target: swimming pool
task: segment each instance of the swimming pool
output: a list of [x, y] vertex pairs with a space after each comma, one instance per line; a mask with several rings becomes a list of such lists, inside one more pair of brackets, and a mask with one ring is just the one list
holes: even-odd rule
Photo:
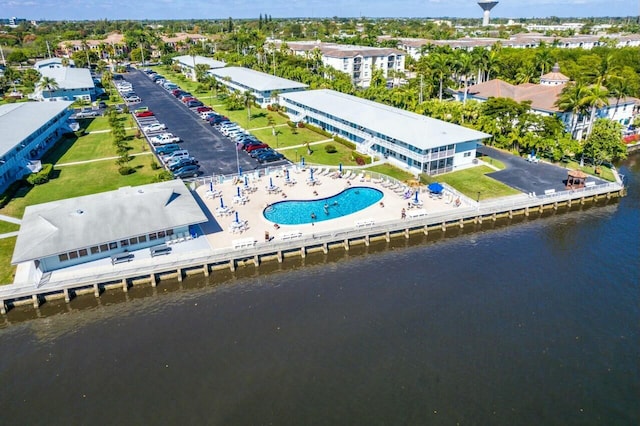
[[[263, 213], [266, 219], [275, 223], [284, 225], [307, 224], [313, 222], [319, 222], [339, 218], [357, 212], [376, 203], [382, 199], [383, 193], [379, 190], [373, 188], [363, 187], [351, 187], [333, 196], [326, 198], [314, 200], [301, 200], [281, 201], [268, 206]], [[312, 214], [316, 216], [312, 220]]]

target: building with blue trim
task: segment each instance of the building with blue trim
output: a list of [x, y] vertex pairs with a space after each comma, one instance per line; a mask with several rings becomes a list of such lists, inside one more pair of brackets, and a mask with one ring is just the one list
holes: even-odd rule
[[391, 163], [415, 173], [425, 173], [433, 175], [449, 172], [472, 164], [475, 158], [477, 145], [490, 135], [482, 132], [353, 96], [326, 89], [281, 94], [278, 99], [293, 122], [310, 123], [349, 141], [354, 142], [358, 151], [387, 158]]
[[67, 121], [73, 110], [68, 109], [72, 102], [64, 101], [58, 102], [28, 102], [0, 105], [0, 128], [2, 132], [0, 139], [0, 192], [4, 191], [10, 184], [28, 174], [39, 171], [41, 167], [40, 160], [47, 150], [52, 147], [64, 133], [70, 131]]

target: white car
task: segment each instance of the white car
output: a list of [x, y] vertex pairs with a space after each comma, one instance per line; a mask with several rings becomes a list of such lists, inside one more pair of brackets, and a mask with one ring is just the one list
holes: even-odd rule
[[78, 119], [91, 118], [97, 117], [100, 114], [96, 111], [92, 111], [90, 110], [88, 111], [80, 111], [76, 113], [75, 112], [74, 118]]
[[181, 141], [181, 139], [177, 136], [176, 136], [171, 133], [163, 133], [161, 134], [150, 138], [150, 142], [155, 145], [163, 145], [171, 143], [176, 143]]
[[144, 133], [146, 133], [164, 130], [166, 129], [166, 125], [162, 123], [155, 123], [143, 127], [142, 129]]

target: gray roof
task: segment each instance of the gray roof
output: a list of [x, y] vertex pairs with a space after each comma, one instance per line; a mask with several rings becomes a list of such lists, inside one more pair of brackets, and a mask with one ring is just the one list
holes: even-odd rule
[[70, 251], [177, 227], [206, 222], [207, 218], [186, 186], [180, 179], [134, 187], [123, 187], [117, 190], [26, 207], [12, 259], [13, 264], [46, 257]]
[[241, 67], [227, 67], [209, 71], [210, 74], [223, 79], [228, 77], [232, 81], [261, 92], [265, 91], [284, 90], [289, 89], [304, 88], [308, 87], [308, 85], [268, 74], [250, 69]]
[[[216, 59], [195, 55], [195, 61], [196, 65], [200, 64], [204, 64], [208, 65], [212, 69], [217, 68], [221, 68], [226, 66], [226, 62], [215, 60]], [[194, 57], [190, 55], [182, 55], [182, 56], [173, 57], [173, 61], [177, 61], [186, 66], [193, 67]]]
[[280, 97], [292, 100], [306, 106], [343, 119], [362, 127], [412, 145], [421, 149], [429, 149], [441, 146], [487, 138], [491, 135], [464, 127], [357, 97], [326, 89], [281, 94]]
[[0, 126], [2, 137], [0, 137], [0, 156], [3, 156], [17, 145], [21, 143], [30, 135], [39, 129], [43, 126], [56, 115], [68, 108], [73, 103], [69, 101], [60, 101], [56, 102], [25, 102], [10, 104], [0, 105]]
[[[34, 65], [34, 69], [38, 70], [43, 67], [45, 67], [56, 66], [61, 67], [63, 62], [62, 58], [54, 57], [55, 58], [50, 58], [42, 60], [36, 61]], [[72, 59], [68, 59], [69, 65], [73, 67], [75, 63]]]
[[60, 89], [75, 89], [90, 88], [94, 87], [94, 82], [89, 69], [83, 68], [62, 67], [60, 68], [43, 68], [39, 70], [42, 76], [50, 77], [55, 79]]

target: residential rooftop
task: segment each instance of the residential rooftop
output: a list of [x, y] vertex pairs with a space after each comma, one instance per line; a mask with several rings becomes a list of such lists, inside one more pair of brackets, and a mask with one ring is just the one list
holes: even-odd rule
[[185, 66], [194, 67], [194, 59], [196, 65], [201, 64], [207, 65], [211, 68], [221, 68], [226, 66], [226, 62], [215, 60], [215, 59], [197, 55], [195, 57], [190, 55], [175, 56], [172, 60], [179, 62]]
[[59, 101], [55, 102], [25, 102], [10, 104], [0, 105], [0, 129], [2, 129], [2, 137], [0, 137], [0, 157], [5, 155], [32, 134], [38, 130], [54, 117], [69, 107], [73, 103], [69, 101]]
[[123, 187], [117, 190], [35, 205], [26, 207], [12, 260], [14, 264], [47, 257], [81, 248], [90, 247], [163, 230], [205, 222], [207, 218], [181, 179], [133, 187]]
[[491, 135], [471, 129], [375, 102], [350, 95], [327, 89], [281, 94], [280, 96], [314, 109], [350, 122], [362, 127], [423, 149], [430, 149], [442, 146], [487, 138]]
[[60, 89], [82, 89], [94, 87], [94, 82], [89, 69], [85, 68], [59, 67], [61, 68], [43, 68], [39, 70], [42, 76], [50, 77], [56, 80]]
[[246, 87], [249, 87], [258, 91], [269, 91], [301, 88], [307, 88], [308, 85], [268, 74], [250, 69], [241, 67], [227, 67], [225, 68], [220, 68], [209, 71], [210, 74], [222, 79], [229, 78], [234, 82]]

